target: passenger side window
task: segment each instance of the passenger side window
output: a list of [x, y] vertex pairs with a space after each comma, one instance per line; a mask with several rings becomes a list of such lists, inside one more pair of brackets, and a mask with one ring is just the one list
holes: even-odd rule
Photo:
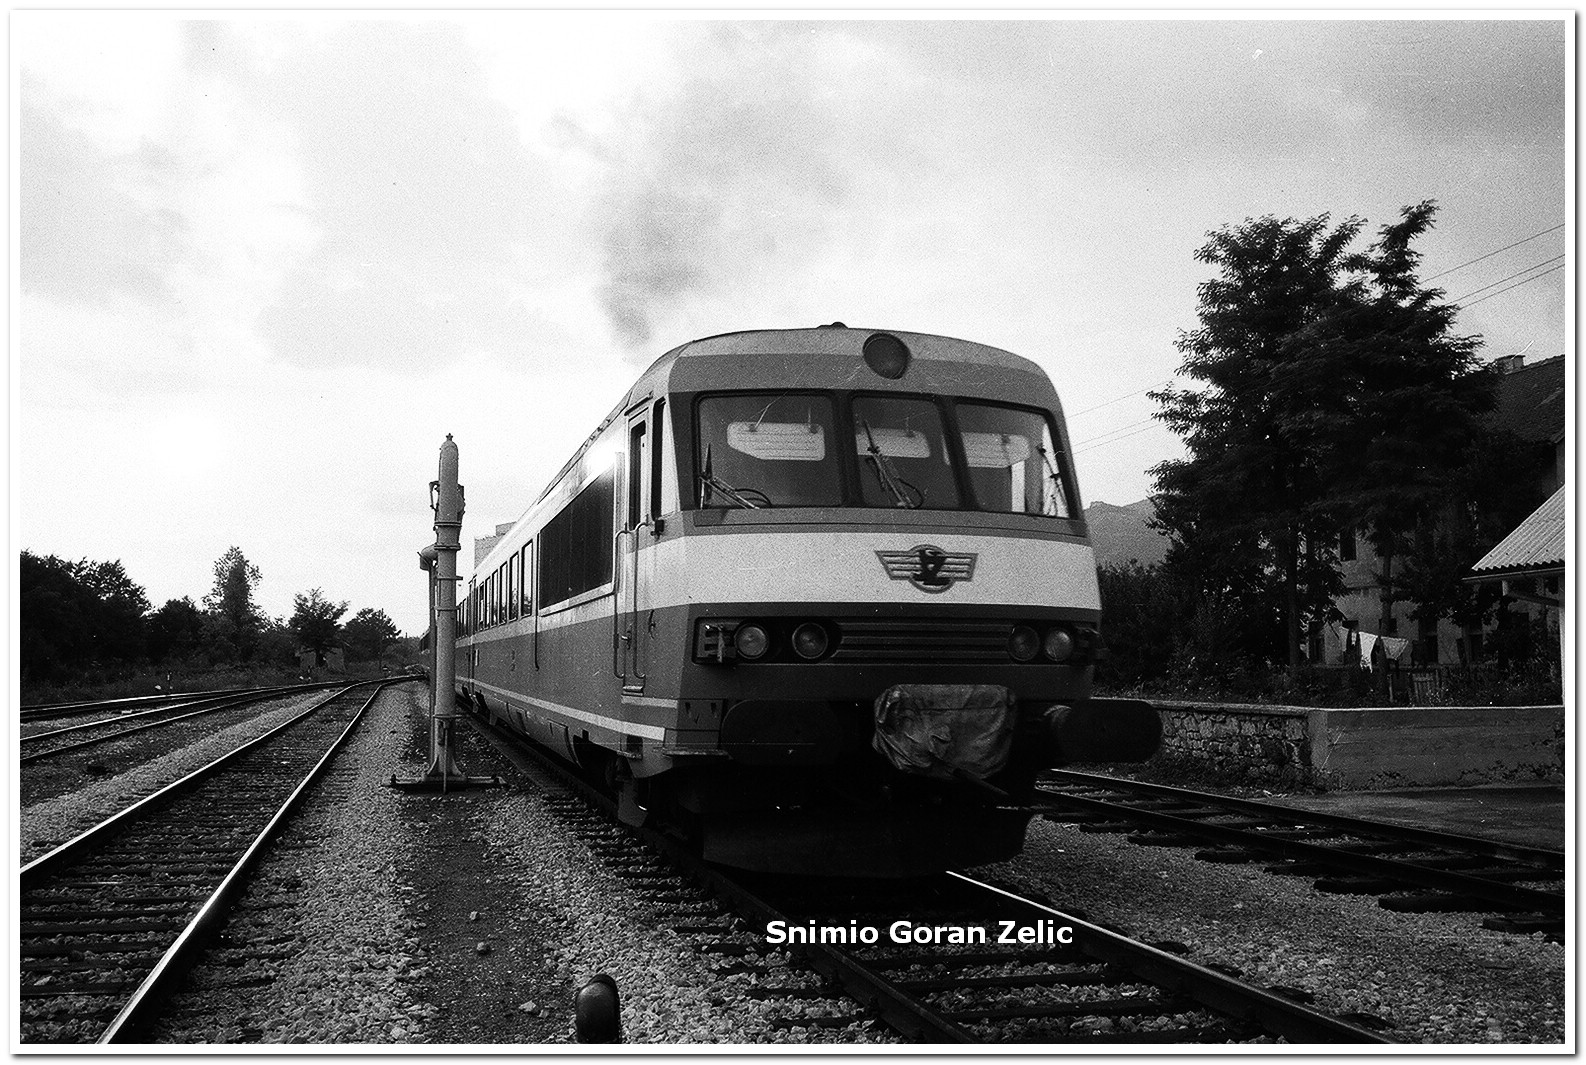
[[508, 559], [506, 566], [507, 575], [508, 609], [507, 616], [509, 620], [517, 619], [518, 615], [519, 598], [518, 591], [519, 575], [517, 565], [517, 555], [515, 554]]
[[531, 540], [521, 551], [518, 568], [520, 575], [520, 590], [521, 616], [528, 617], [532, 614], [533, 543]]

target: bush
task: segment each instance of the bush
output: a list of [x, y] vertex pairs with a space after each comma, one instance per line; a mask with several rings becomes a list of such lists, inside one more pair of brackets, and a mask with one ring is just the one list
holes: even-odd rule
[[1556, 661], [1534, 660], [1503, 669], [1494, 666], [1451, 670], [1437, 700], [1438, 705], [1455, 706], [1525, 706], [1556, 705], [1562, 703], [1562, 677]]

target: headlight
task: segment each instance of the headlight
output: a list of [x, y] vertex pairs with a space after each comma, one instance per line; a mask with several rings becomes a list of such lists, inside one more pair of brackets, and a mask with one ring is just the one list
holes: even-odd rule
[[739, 625], [734, 635], [734, 646], [740, 658], [751, 661], [764, 657], [770, 648], [769, 635], [763, 627], [753, 623]]
[[1018, 662], [1027, 662], [1033, 659], [1040, 649], [1041, 641], [1037, 632], [1029, 626], [1020, 624], [1014, 627], [1010, 635], [1008, 646], [1010, 655]]
[[830, 641], [825, 630], [819, 623], [807, 622], [798, 626], [793, 632], [792, 642], [795, 653], [805, 660], [819, 659], [826, 651]]
[[1060, 663], [1069, 659], [1073, 654], [1075, 643], [1073, 636], [1066, 628], [1057, 627], [1048, 632], [1042, 647], [1045, 657], [1051, 661]]

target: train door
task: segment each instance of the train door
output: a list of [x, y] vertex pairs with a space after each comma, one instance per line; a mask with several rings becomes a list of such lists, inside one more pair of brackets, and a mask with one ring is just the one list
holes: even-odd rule
[[627, 693], [643, 692], [649, 662], [648, 627], [643, 618], [648, 600], [654, 552], [642, 549], [651, 520], [651, 435], [649, 423], [649, 408], [630, 412], [622, 529], [618, 536], [618, 564], [621, 568], [617, 591], [618, 669]]

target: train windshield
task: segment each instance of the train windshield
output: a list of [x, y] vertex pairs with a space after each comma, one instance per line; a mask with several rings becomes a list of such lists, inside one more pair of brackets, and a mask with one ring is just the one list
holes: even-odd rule
[[698, 402], [698, 442], [695, 504], [702, 508], [749, 508], [805, 506], [952, 510], [970, 508], [992, 512], [1070, 518], [1076, 515], [1049, 417], [1041, 411], [986, 402], [919, 396], [861, 394], [844, 397], [817, 393], [740, 393], [707, 395]]
[[955, 407], [972, 486], [980, 509], [1071, 518], [1075, 514], [1060, 471], [1050, 425], [1046, 417], [1037, 411], [961, 401]]
[[855, 452], [860, 458], [860, 484], [864, 506], [910, 508], [955, 509], [960, 506], [958, 489], [942, 425], [941, 412], [934, 401], [922, 398], [867, 396], [853, 399]]
[[841, 482], [831, 397], [811, 394], [709, 396], [699, 404], [700, 457], [698, 499], [700, 507], [840, 506]]

